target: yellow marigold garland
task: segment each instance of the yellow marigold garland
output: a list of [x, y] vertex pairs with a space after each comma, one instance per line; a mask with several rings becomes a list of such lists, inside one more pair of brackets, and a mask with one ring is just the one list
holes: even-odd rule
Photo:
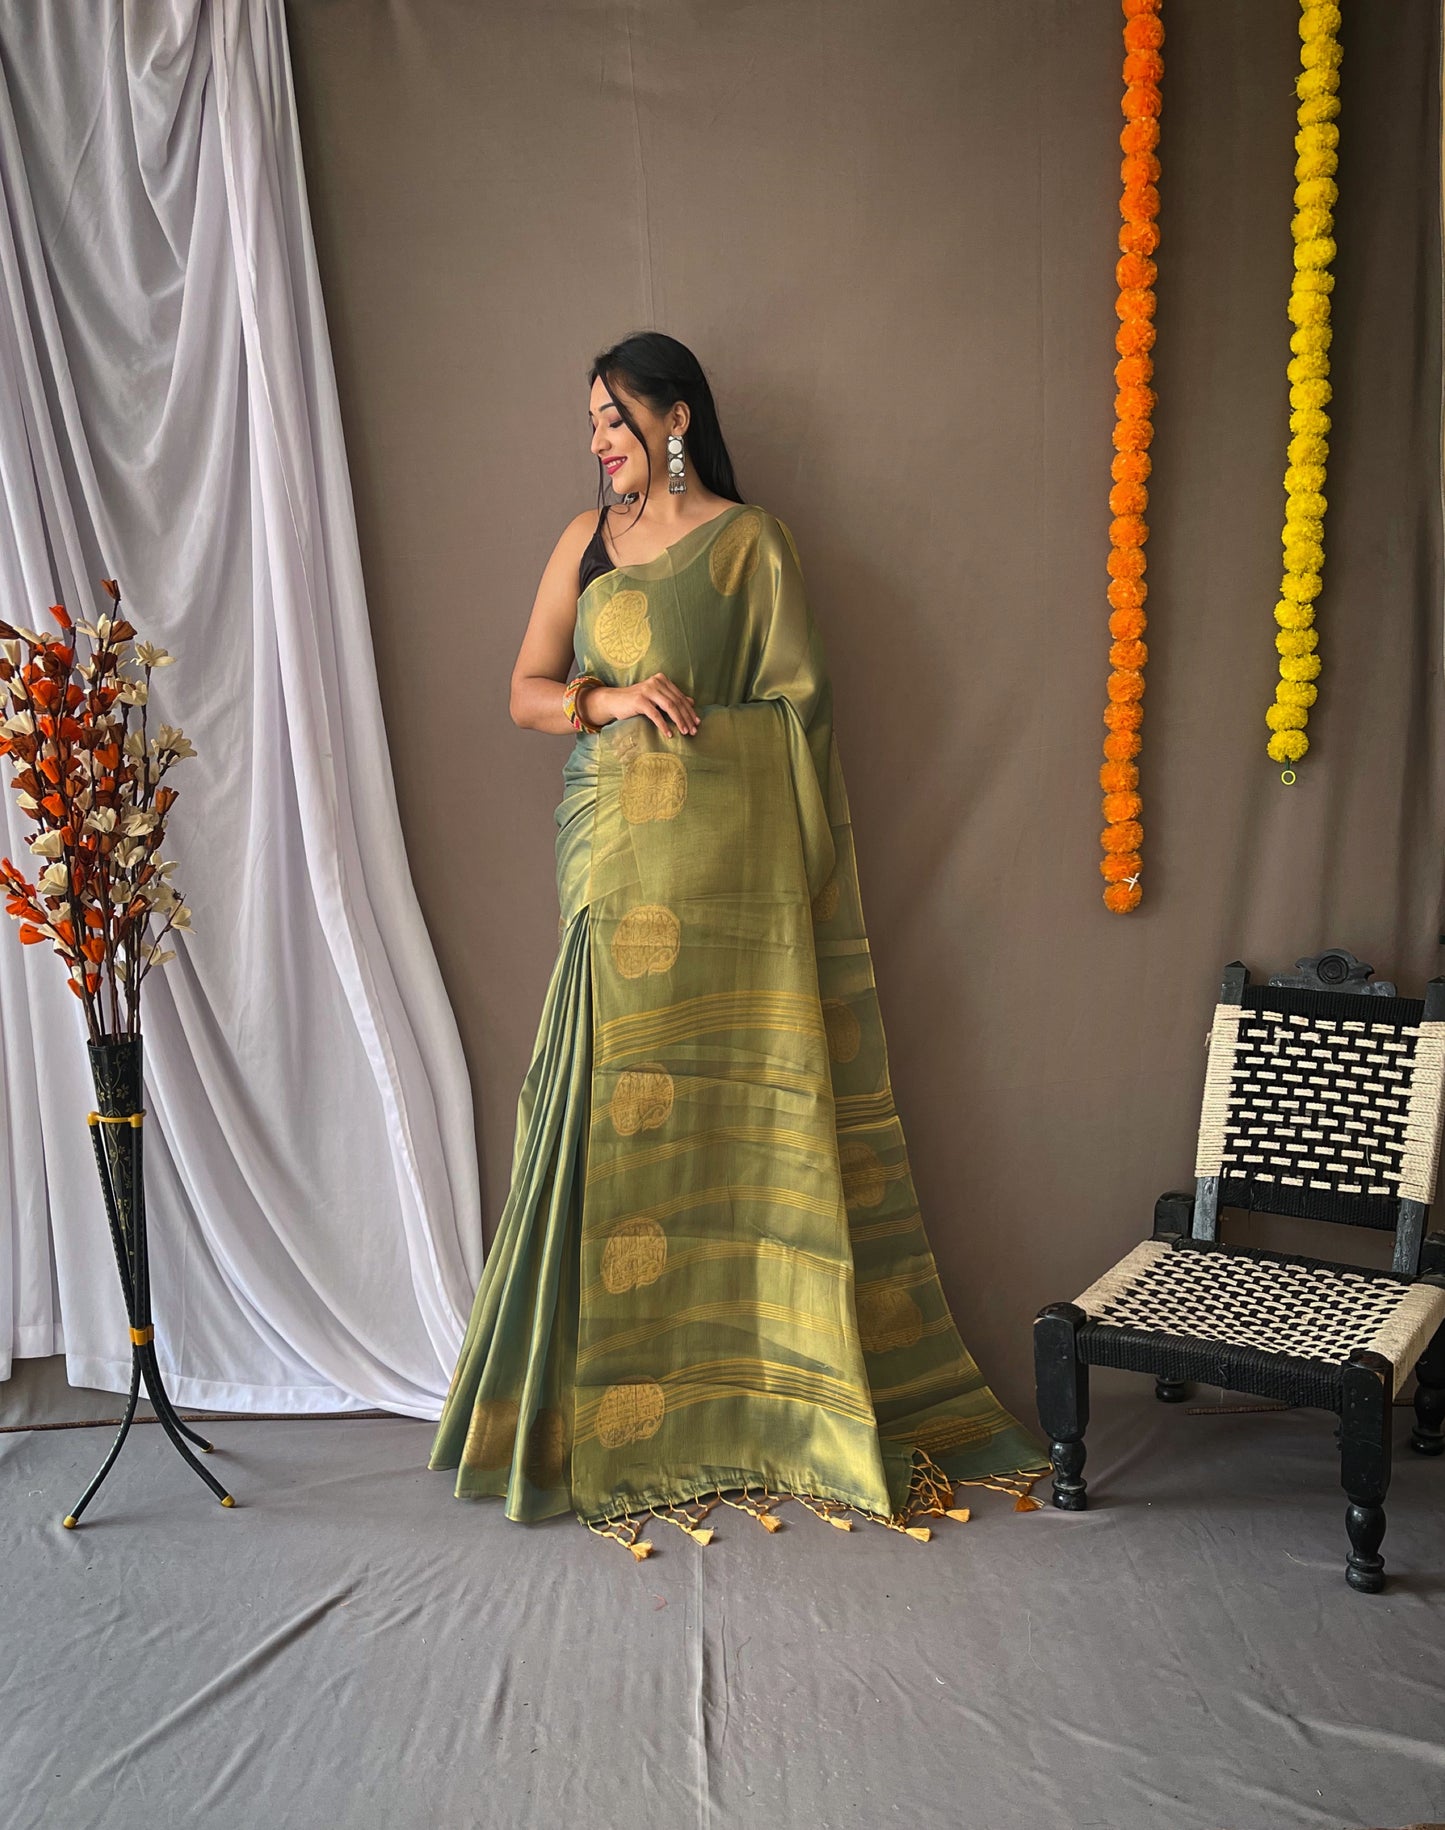
[[[1271, 759], [1290, 765], [1302, 758], [1310, 744], [1304, 731], [1321, 669], [1313, 610], [1322, 588], [1326, 464], [1328, 453], [1331, 331], [1329, 297], [1335, 281], [1329, 269], [1337, 249], [1332, 235], [1339, 128], [1340, 8], [1330, 0], [1300, 0], [1301, 71], [1295, 83], [1298, 97], [1293, 233], [1295, 271], [1287, 312], [1295, 328], [1290, 340], [1290, 418], [1281, 593], [1275, 612], [1280, 677], [1265, 719], [1272, 733], [1267, 746]], [[1295, 772], [1287, 766], [1282, 779], [1292, 783]]]
[[1141, 904], [1142, 800], [1138, 790], [1144, 686], [1147, 511], [1155, 396], [1152, 390], [1156, 267], [1159, 160], [1163, 31], [1159, 0], [1122, 0], [1125, 44], [1121, 181], [1117, 315], [1116, 416], [1112, 478], [1108, 601], [1112, 642], [1100, 786], [1104, 791], [1101, 871], [1105, 879], [1104, 902], [1112, 912], [1129, 912]]

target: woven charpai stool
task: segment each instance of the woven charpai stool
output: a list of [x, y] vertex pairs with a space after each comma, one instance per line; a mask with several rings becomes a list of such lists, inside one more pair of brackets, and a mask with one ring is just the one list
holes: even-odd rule
[[[1383, 994], [1352, 972], [1353, 990], [1314, 989], [1308, 984], [1253, 986], [1237, 961], [1227, 969], [1211, 1032], [1193, 1192], [1166, 1193], [1156, 1205], [1154, 1233], [1074, 1300], [1044, 1308], [1034, 1327], [1038, 1414], [1051, 1445], [1054, 1506], [1083, 1510], [1089, 1366], [1105, 1365], [1152, 1373], [1160, 1399], [1177, 1402], [1195, 1381], [1338, 1413], [1349, 1544], [1345, 1580], [1362, 1593], [1383, 1588], [1384, 1501], [1390, 1478], [1392, 1403], [1413, 1368], [1417, 1381], [1411, 1446], [1437, 1456], [1445, 1445], [1445, 1235], [1424, 1230], [1437, 1174], [1445, 1081], [1445, 979], [1430, 980], [1424, 1002]], [[1391, 1230], [1395, 1236], [1391, 1270], [1379, 1271], [1294, 1255], [1231, 1248], [1219, 1242], [1219, 1215], [1229, 1207]]]

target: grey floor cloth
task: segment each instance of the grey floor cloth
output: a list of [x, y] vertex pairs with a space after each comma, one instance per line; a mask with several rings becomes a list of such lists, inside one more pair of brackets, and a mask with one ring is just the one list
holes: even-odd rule
[[1386, 1552], [1394, 1586], [1381, 1598], [1356, 1597], [1342, 1583], [1343, 1530], [1330, 1418], [1310, 1413], [1197, 1416], [1157, 1405], [1143, 1380], [1097, 1384], [1089, 1470], [1098, 1504], [1088, 1515], [1014, 1514], [1006, 1497], [979, 1492], [971, 1524], [945, 1526], [927, 1547], [872, 1525], [844, 1534], [788, 1505], [783, 1533], [724, 1510], [707, 1549], [660, 1522], [645, 1564], [565, 1519], [527, 1528], [505, 1522], [495, 1502], [460, 1502], [424, 1465], [431, 1427], [398, 1419], [224, 1423], [214, 1427], [238, 1508], [220, 1510], [150, 1424], [137, 1432], [81, 1531], [60, 1527], [107, 1441], [101, 1430], [0, 1435], [3, 1656], [0, 1660], [0, 1825], [281, 1830], [582, 1825], [599, 1830], [710, 1830], [757, 1823], [834, 1830], [949, 1823], [970, 1830], [1282, 1830], [1395, 1825], [1445, 1815], [1445, 1466], [1408, 1453], [1402, 1410]]

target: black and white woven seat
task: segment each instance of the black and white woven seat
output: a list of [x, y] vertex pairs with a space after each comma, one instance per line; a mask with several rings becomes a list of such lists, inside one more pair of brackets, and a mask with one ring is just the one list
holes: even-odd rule
[[[1054, 1505], [1076, 1511], [1088, 1503], [1083, 1471], [1090, 1365], [1106, 1365], [1153, 1373], [1160, 1398], [1177, 1401], [1195, 1381], [1339, 1413], [1351, 1587], [1373, 1593], [1383, 1586], [1384, 1499], [1390, 1475], [1392, 1402], [1413, 1369], [1417, 1379], [1412, 1447], [1436, 1455], [1445, 1445], [1445, 1235], [1424, 1233], [1437, 1172], [1445, 1088], [1445, 979], [1431, 980], [1424, 1001], [1400, 998], [1345, 953], [1299, 962], [1304, 980], [1253, 987], [1242, 963], [1227, 968], [1211, 1031], [1193, 1192], [1165, 1194], [1156, 1205], [1154, 1233], [1070, 1303], [1049, 1305], [1034, 1324], [1039, 1416], [1051, 1442]], [[1396, 1235], [1391, 1270], [1374, 1270], [1294, 1255], [1226, 1247], [1217, 1237], [1223, 1209], [1246, 1209], [1392, 1230]], [[1319, 974], [1332, 965], [1352, 988], [1334, 990]]]

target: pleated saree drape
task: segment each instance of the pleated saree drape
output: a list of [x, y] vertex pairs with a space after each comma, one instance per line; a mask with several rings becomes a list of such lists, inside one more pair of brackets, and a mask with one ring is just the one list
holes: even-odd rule
[[1044, 1466], [1038, 1446], [995, 1400], [957, 1333], [929, 1251], [890, 1085], [820, 641], [790, 531], [757, 505], [738, 504], [685, 535], [654, 560], [597, 577], [578, 600], [577, 666], [619, 685], [662, 671], [691, 694], [701, 714], [695, 736], [665, 738], [638, 716], [578, 738], [566, 764], [557, 840], [561, 943], [518, 1113], [512, 1186], [434, 1443], [431, 1466], [458, 1469], [457, 1494], [505, 1496], [507, 1517], [535, 1520], [570, 1508], [591, 1523], [739, 1489], [806, 1496], [898, 1523], [929, 1459], [955, 1481], [1016, 1475]]

